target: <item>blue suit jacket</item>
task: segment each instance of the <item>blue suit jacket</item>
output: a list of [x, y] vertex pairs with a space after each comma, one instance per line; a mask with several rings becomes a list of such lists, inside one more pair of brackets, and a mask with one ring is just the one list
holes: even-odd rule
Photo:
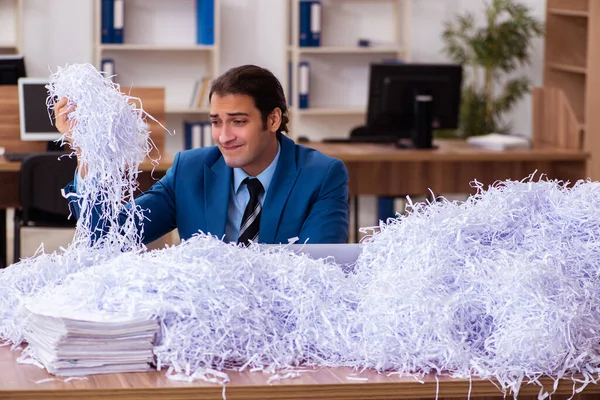
[[[278, 164], [264, 202], [261, 217], [259, 239], [260, 243], [287, 243], [289, 238], [299, 237], [300, 242], [317, 243], [344, 243], [348, 234], [348, 175], [346, 167], [341, 161], [295, 143], [284, 135], [279, 135], [281, 150]], [[177, 228], [181, 238], [186, 239], [199, 231], [224, 238], [233, 177], [232, 168], [227, 166], [217, 146], [179, 152], [165, 176], [150, 189], [135, 200], [144, 210], [148, 220], [144, 221], [144, 243], [148, 243]], [[73, 212], [79, 218], [79, 207], [75, 206]]]

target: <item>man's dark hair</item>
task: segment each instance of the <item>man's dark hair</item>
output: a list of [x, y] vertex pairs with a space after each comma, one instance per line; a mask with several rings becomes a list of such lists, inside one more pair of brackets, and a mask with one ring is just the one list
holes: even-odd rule
[[253, 98], [255, 105], [260, 112], [265, 130], [268, 115], [276, 108], [280, 109], [282, 113], [282, 121], [277, 133], [284, 131], [288, 134], [288, 129], [287, 125], [289, 121], [285, 96], [280, 82], [269, 70], [253, 65], [244, 65], [230, 69], [213, 81], [209, 95], [209, 102], [213, 94], [224, 96], [231, 94], [241, 94], [249, 96]]

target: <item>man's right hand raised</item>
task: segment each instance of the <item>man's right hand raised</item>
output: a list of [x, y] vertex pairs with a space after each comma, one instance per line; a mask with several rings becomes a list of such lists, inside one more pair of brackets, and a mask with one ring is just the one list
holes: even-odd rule
[[[71, 135], [73, 127], [76, 125], [77, 121], [73, 119], [68, 120], [68, 115], [76, 109], [76, 105], [68, 105], [68, 98], [64, 97], [54, 105], [55, 126], [60, 133], [64, 134], [67, 141], [72, 148], [72, 140]], [[79, 155], [79, 149], [76, 150], [78, 158], [78, 166], [79, 174], [82, 178], [86, 175], [87, 168], [81, 165]]]

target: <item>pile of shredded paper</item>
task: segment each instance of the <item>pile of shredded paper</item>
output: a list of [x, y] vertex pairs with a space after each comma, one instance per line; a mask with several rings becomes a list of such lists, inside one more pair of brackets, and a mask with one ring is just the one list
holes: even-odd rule
[[[149, 252], [144, 249], [133, 223], [145, 210], [128, 207], [129, 221], [123, 229], [115, 228], [121, 204], [132, 201], [138, 164], [150, 149], [142, 111], [131, 107], [127, 97], [91, 66], [74, 65], [58, 71], [51, 83], [52, 94], [69, 97], [77, 106], [72, 140], [89, 172], [80, 180], [79, 197], [83, 211], [74, 243], [59, 254], [42, 253], [0, 271], [0, 338], [16, 346], [22, 342], [28, 313], [39, 313], [60, 318], [155, 319], [160, 326], [154, 349], [156, 366], [175, 377], [227, 383], [229, 370], [268, 371], [280, 377], [293, 377], [300, 368], [310, 366], [348, 366], [422, 377], [426, 374], [447, 374], [454, 377], [495, 379], [503, 391], [517, 394], [522, 384], [544, 376], [571, 377], [578, 373], [576, 391], [597, 378], [600, 360], [600, 185], [584, 180], [570, 186], [550, 180], [502, 181], [488, 188], [477, 186], [477, 193], [464, 202], [441, 201], [408, 205], [406, 213], [382, 223], [376, 233], [362, 244], [361, 254], [350, 272], [327, 259], [315, 260], [282, 247], [237, 247], [201, 233], [179, 245]], [[90, 215], [97, 201], [110, 226], [104, 240], [90, 244]], [[546, 386], [540, 393], [541, 398], [554, 389]]]

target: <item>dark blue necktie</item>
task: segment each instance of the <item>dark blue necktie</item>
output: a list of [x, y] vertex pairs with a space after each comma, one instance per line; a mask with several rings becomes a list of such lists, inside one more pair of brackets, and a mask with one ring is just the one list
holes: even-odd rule
[[250, 199], [244, 212], [240, 229], [240, 234], [238, 240], [238, 244], [241, 243], [247, 246], [250, 241], [257, 242], [259, 233], [260, 223], [260, 219], [262, 208], [259, 200], [259, 196], [263, 189], [261, 182], [255, 178], [247, 178], [243, 181], [246, 183], [250, 195]]

